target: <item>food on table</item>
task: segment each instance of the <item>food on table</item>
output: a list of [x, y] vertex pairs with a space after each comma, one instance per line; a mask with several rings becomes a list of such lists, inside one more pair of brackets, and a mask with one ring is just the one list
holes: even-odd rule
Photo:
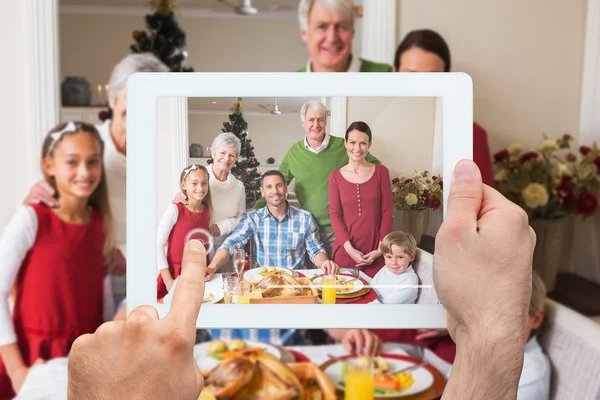
[[220, 400], [244, 400], [265, 399], [280, 400], [305, 399], [305, 391], [299, 379], [288, 366], [272, 355], [259, 348], [245, 350], [232, 354], [206, 375], [205, 382], [205, 390]]
[[199, 400], [218, 400], [213, 394], [206, 390], [202, 390], [198, 399]]
[[[305, 295], [306, 292], [300, 283], [293, 277], [289, 274], [283, 271], [275, 271], [265, 276], [261, 281], [256, 284], [256, 289], [261, 293], [262, 297], [294, 296]], [[310, 289], [306, 290], [310, 293]]]
[[374, 360], [374, 372], [375, 374], [379, 374], [387, 372], [390, 370], [390, 366], [387, 360], [386, 360], [381, 357], [376, 357]]
[[373, 376], [374, 382], [374, 388], [377, 389], [389, 390], [396, 391], [400, 389], [400, 385], [398, 381], [391, 376], [387, 374], [383, 373], [378, 373]]
[[232, 352], [238, 351], [241, 350], [246, 349], [246, 344], [243, 340], [237, 339], [233, 339], [227, 346], [228, 350]]
[[215, 355], [226, 351], [228, 348], [227, 344], [223, 341], [219, 340], [212, 340], [207, 346], [207, 353], [210, 355]]
[[263, 276], [268, 272], [266, 267], [262, 267], [258, 268], [258, 274]]
[[258, 299], [263, 298], [262, 293], [258, 290], [253, 290], [250, 294], [250, 298], [253, 299]]
[[394, 377], [399, 384], [401, 390], [410, 388], [414, 383], [414, 378], [411, 372], [402, 372], [397, 374]]
[[[388, 361], [381, 357], [377, 357], [373, 359], [373, 364], [374, 370], [373, 374], [374, 394], [376, 395], [397, 394], [411, 387], [414, 383], [414, 378], [411, 372], [401, 372], [394, 375], [390, 375], [390, 365]], [[346, 373], [345, 364], [342, 364], [342, 378], [341, 385], [345, 386], [345, 375]], [[358, 357], [358, 362], [364, 362], [365, 364], [369, 362], [369, 357]]]
[[203, 297], [203, 303], [210, 302], [214, 300], [215, 298], [215, 294], [213, 293], [209, 293]]
[[274, 267], [267, 267], [267, 271], [270, 272], [275, 272], [276, 270], [276, 268]]

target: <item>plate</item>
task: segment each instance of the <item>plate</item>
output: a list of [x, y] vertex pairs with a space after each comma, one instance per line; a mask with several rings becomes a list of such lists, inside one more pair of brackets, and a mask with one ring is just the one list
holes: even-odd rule
[[[246, 271], [244, 273], [243, 278], [248, 281], [253, 282], [257, 282], [263, 279], [265, 275], [262, 275], [258, 272], [260, 268], [261, 267], [257, 267]], [[280, 268], [272, 267], [279, 271], [283, 271], [291, 275], [291, 276], [295, 276], [292, 270], [284, 268]]]
[[203, 304], [213, 304], [218, 302], [224, 298], [224, 289], [220, 288], [216, 287], [218, 288], [213, 288], [209, 290], [211, 291], [205, 290], [205, 294], [204, 297], [206, 298], [209, 294], [213, 294], [214, 296], [213, 300], [207, 301], [203, 301]]
[[[219, 365], [220, 361], [212, 357], [207, 355], [207, 350], [209, 342], [204, 342], [198, 344], [194, 346], [194, 352], [193, 350], [194, 357], [200, 369], [209, 370]], [[253, 348], [260, 347], [277, 358], [281, 360], [281, 352], [275, 347], [271, 345], [265, 343], [247, 340], [244, 340], [247, 348]]]
[[[414, 383], [410, 388], [397, 392], [386, 394], [377, 394], [374, 399], [398, 399], [403, 397], [412, 396], [422, 392], [430, 388], [434, 382], [434, 375], [424, 366], [412, 371], [411, 372], [414, 379]], [[355, 356], [345, 356], [336, 361], [332, 360], [326, 363], [321, 366], [325, 371], [332, 381], [337, 389], [343, 392], [344, 388], [340, 383], [342, 380], [342, 370], [343, 360], [354, 357]], [[401, 369], [415, 364], [415, 362], [407, 361], [406, 357], [382, 354], [381, 358], [388, 362], [391, 370]]]
[[[355, 279], [352, 283], [354, 284], [352, 290], [336, 290], [336, 294], [350, 294], [358, 292], [364, 288], [364, 284], [359, 277], [357, 280], [355, 276], [342, 274], [337, 274], [342, 278], [343, 282], [346, 282]], [[322, 286], [321, 282], [322, 278], [322, 275], [318, 275], [313, 279], [313, 283], [316, 285], [319, 290], [322, 290]]]

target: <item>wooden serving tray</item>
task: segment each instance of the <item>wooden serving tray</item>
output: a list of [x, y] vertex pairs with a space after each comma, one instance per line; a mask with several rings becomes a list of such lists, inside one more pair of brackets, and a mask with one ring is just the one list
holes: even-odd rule
[[312, 294], [308, 296], [280, 296], [276, 297], [255, 299], [253, 298], [250, 299], [250, 304], [317, 304], [319, 295], [318, 290], [311, 280], [305, 277], [300, 277], [296, 279], [301, 285], [311, 286], [310, 287]]

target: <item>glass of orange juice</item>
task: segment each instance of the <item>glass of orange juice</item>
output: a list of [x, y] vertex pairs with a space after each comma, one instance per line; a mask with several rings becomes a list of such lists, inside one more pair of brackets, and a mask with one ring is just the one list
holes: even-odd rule
[[237, 304], [250, 304], [250, 298], [251, 286], [249, 282], [245, 281], [239, 281], [237, 292]]
[[374, 400], [373, 364], [373, 359], [369, 357], [358, 357], [346, 360], [345, 365], [345, 393], [344, 400]]
[[326, 275], [322, 277], [321, 283], [322, 297], [322, 304], [336, 304], [336, 286], [337, 284], [336, 279], [336, 275]]
[[229, 304], [235, 302], [236, 292], [237, 288], [239, 285], [239, 278], [232, 276], [230, 276], [224, 279], [224, 302]]

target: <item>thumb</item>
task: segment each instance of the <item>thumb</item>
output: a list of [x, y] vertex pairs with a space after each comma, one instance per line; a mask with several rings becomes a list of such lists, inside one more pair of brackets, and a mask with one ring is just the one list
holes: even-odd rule
[[456, 164], [453, 175], [448, 198], [448, 208], [445, 221], [451, 225], [458, 224], [465, 227], [468, 231], [475, 232], [477, 228], [477, 221], [479, 212], [481, 207], [483, 187], [481, 174], [476, 164], [470, 160], [461, 160]]

